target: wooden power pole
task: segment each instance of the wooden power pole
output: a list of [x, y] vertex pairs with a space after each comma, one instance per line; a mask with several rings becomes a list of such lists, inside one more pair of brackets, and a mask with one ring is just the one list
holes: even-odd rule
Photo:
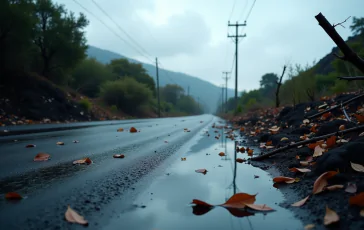
[[234, 38], [235, 46], [235, 56], [236, 54], [235, 61], [235, 109], [237, 109], [238, 105], [238, 84], [238, 46], [239, 38], [244, 37], [246, 37], [246, 34], [242, 35], [240, 35], [238, 34], [238, 30], [240, 26], [246, 26], [246, 25], [245, 21], [244, 24], [239, 24], [237, 21], [235, 24], [231, 24], [229, 20], [228, 25], [228, 27], [234, 26], [236, 30], [235, 31], [235, 35], [229, 35], [228, 33], [228, 38]]
[[159, 84], [159, 75], [158, 64], [158, 60], [156, 56], [156, 70], [157, 86], [157, 92], [158, 108], [158, 117], [160, 117], [160, 99]]
[[230, 79], [230, 77], [228, 77], [228, 74], [231, 72], [223, 72], [224, 75], [225, 73], [225, 77], [222, 78], [225, 79], [225, 113], [229, 112], [227, 111], [228, 109], [227, 103], [228, 99], [227, 92], [228, 88], [227, 90], [228, 83], [228, 79]]

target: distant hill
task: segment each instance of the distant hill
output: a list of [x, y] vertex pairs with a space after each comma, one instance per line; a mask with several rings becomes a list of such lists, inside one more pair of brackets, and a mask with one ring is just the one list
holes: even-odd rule
[[[169, 70], [159, 68], [159, 76], [160, 86], [163, 86], [167, 84], [177, 84], [184, 88], [186, 93], [189, 85], [190, 89], [190, 93], [195, 99], [199, 98], [201, 103], [204, 107], [206, 112], [211, 113], [215, 112], [219, 103], [221, 103], [221, 88], [209, 82], [193, 76], [178, 72], [174, 72]], [[109, 63], [113, 59], [126, 58], [133, 62], [141, 63], [151, 77], [153, 77], [156, 81], [156, 71], [155, 66], [137, 61], [138, 60], [131, 59], [116, 53], [106, 50], [101, 49], [93, 46], [89, 46], [87, 53], [89, 57], [93, 57], [97, 60], [103, 63]], [[228, 89], [228, 97], [234, 97], [234, 89]]]

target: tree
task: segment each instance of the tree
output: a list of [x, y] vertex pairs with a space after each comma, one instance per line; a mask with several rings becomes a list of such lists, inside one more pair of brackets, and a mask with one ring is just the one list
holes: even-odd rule
[[30, 53], [32, 45], [32, 31], [36, 21], [32, 14], [34, 6], [31, 0], [1, 0], [0, 3], [0, 72], [6, 71], [23, 70], [27, 71], [30, 67], [30, 62], [32, 59]]
[[140, 63], [132, 63], [127, 59], [124, 58], [120, 59], [115, 59], [111, 61], [108, 65], [108, 66], [111, 70], [118, 78], [119, 79], [126, 77], [131, 77], [135, 79], [137, 81], [146, 85], [153, 93], [155, 96], [155, 90], [156, 86], [153, 78], [147, 74], [146, 70], [143, 67]]
[[353, 21], [351, 26], [350, 27], [350, 28], [354, 35], [364, 35], [364, 17], [362, 18], [353, 17]]
[[201, 110], [200, 110], [198, 105], [196, 101], [195, 101], [193, 97], [185, 95], [182, 95], [179, 99], [176, 107], [182, 112], [184, 112], [190, 114], [197, 114], [201, 113]]
[[83, 29], [89, 24], [86, 18], [82, 13], [77, 19], [71, 11], [70, 13], [66, 11], [63, 5], [54, 4], [51, 0], [36, 0], [34, 15], [38, 22], [34, 29], [34, 36], [33, 41], [37, 48], [41, 63], [37, 63], [37, 68], [41, 69], [42, 75], [50, 79], [52, 75], [52, 71], [59, 70], [63, 72], [69, 70], [78, 64], [83, 59], [87, 56], [85, 53], [87, 49], [86, 41]]
[[160, 88], [160, 95], [162, 99], [163, 100], [167, 102], [174, 104], [172, 105], [177, 105], [177, 102], [181, 96], [184, 92], [184, 90], [181, 86], [174, 84], [168, 84], [165, 86]]
[[94, 97], [98, 95], [100, 88], [101, 84], [106, 81], [113, 80], [115, 77], [111, 70], [101, 63], [97, 61], [93, 58], [83, 60], [72, 72], [72, 75], [70, 83], [71, 87], [77, 91], [87, 96]]
[[118, 109], [133, 114], [137, 112], [142, 106], [147, 105], [151, 102], [152, 97], [152, 93], [150, 89], [144, 84], [138, 82], [134, 79], [129, 77], [124, 78], [116, 81], [109, 81], [104, 83], [101, 87], [100, 93], [101, 97], [109, 106], [116, 105]]
[[268, 97], [273, 96], [273, 94], [275, 90], [278, 80], [278, 76], [276, 74], [272, 73], [266, 73], [268, 74], [263, 75], [260, 81], [260, 85], [262, 90], [262, 93], [263, 95]]

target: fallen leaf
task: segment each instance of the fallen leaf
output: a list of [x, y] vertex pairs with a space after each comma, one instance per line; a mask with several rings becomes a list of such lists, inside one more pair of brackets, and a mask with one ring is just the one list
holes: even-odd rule
[[249, 149], [247, 152], [248, 156], [253, 156], [253, 149]]
[[138, 132], [136, 128], [135, 127], [131, 127], [130, 129], [130, 133], [134, 133]]
[[23, 198], [21, 195], [15, 192], [10, 192], [5, 194], [5, 199], [10, 200], [19, 200]]
[[350, 162], [351, 164], [351, 166], [355, 171], [360, 172], [364, 172], [364, 166], [362, 165]]
[[354, 115], [358, 121], [360, 123], [364, 123], [364, 116], [362, 115], [354, 114]]
[[262, 211], [272, 211], [275, 210], [266, 205], [265, 204], [263, 205], [250, 204], [246, 203], [245, 205], [250, 208], [255, 210]]
[[316, 146], [321, 145], [325, 142], [322, 140], [321, 141], [317, 141], [319, 142], [309, 144], [308, 147], [311, 149], [315, 149]]
[[303, 199], [292, 204], [291, 206], [298, 207], [299, 207], [305, 204], [308, 199], [310, 196], [308, 196]]
[[298, 160], [301, 158], [299, 157], [301, 156], [297, 155], [294, 157]]
[[305, 230], [310, 230], [316, 227], [315, 226], [314, 224], [309, 224], [305, 226], [304, 229]]
[[357, 188], [356, 184], [352, 183], [348, 183], [347, 188], [346, 186], [345, 192], [352, 193], [356, 193], [357, 192]]
[[364, 132], [363, 132], [359, 134], [360, 138], [362, 136], [364, 136]]
[[358, 194], [349, 198], [349, 204], [351, 205], [355, 205], [359, 206], [364, 207], [364, 192], [362, 192]]
[[328, 184], [327, 179], [328, 179], [337, 174], [339, 172], [333, 171], [329, 171], [324, 173], [318, 177], [314, 183], [313, 191], [312, 192], [313, 194], [317, 194], [323, 191], [324, 189]]
[[58, 142], [55, 144], [60, 145], [64, 145], [64, 142]]
[[301, 173], [311, 172], [311, 170], [306, 168], [297, 168], [293, 167], [295, 168], [290, 168], [289, 171], [294, 172], [303, 172]]
[[34, 157], [33, 161], [45, 161], [49, 160], [50, 156], [49, 154], [45, 153], [39, 153]]
[[300, 161], [300, 164], [303, 166], [308, 166], [309, 164], [309, 162], [307, 161]]
[[67, 211], [65, 213], [65, 218], [68, 222], [81, 224], [82, 225], [88, 225], [87, 219], [86, 221], [83, 216], [80, 215], [68, 205]]
[[208, 207], [212, 207], [214, 206], [203, 201], [197, 199], [193, 199], [192, 203], [190, 204], [194, 204]]
[[25, 148], [32, 148], [37, 146], [33, 144], [29, 144], [25, 146], [27, 147]]
[[284, 182], [289, 184], [292, 183], [296, 182], [296, 179], [294, 178], [279, 176], [274, 178], [273, 177], [273, 182], [277, 183]]
[[223, 156], [225, 156], [225, 153], [224, 152], [220, 152], [218, 155], [222, 157]]
[[364, 217], [364, 210], [363, 208], [360, 212], [360, 216], [363, 217]]
[[326, 149], [321, 148], [320, 145], [317, 145], [314, 150], [313, 158], [314, 157], [322, 156], [322, 155], [325, 150]]
[[268, 146], [272, 145], [272, 141], [267, 141], [265, 145]]
[[186, 161], [186, 157], [182, 158], [181, 157], [181, 161]]
[[125, 130], [123, 128], [119, 128], [118, 130], [117, 128], [117, 132], [123, 132]]
[[252, 204], [254, 203], [256, 199], [255, 198], [257, 194], [253, 195], [252, 195], [245, 193], [237, 193], [235, 194], [223, 204], [219, 205], [220, 206], [226, 207], [229, 208], [246, 208], [244, 207], [248, 204]]
[[307, 119], [304, 119], [303, 122], [303, 124], [309, 124], [311, 122]]
[[74, 166], [76, 164], [87, 164], [88, 165], [92, 163], [91, 159], [89, 158], [85, 158], [83, 159], [77, 160], [73, 162]]
[[195, 170], [195, 172], [204, 174], [205, 176], [206, 174], [208, 171], [205, 169], [197, 169], [199, 170]]
[[280, 141], [284, 141], [289, 140], [287, 137], [283, 137], [283, 139], [282, 137]]
[[326, 143], [328, 148], [333, 148], [331, 147], [335, 146], [336, 142], [336, 136], [332, 136], [326, 140]]
[[332, 191], [336, 190], [341, 189], [345, 186], [343, 185], [330, 185], [332, 186], [328, 186], [324, 189], [327, 190]]
[[243, 147], [241, 147], [240, 150], [241, 153], [245, 153], [245, 148]]
[[339, 130], [342, 130], [340, 131], [345, 130], [345, 125], [340, 125], [339, 128]]
[[113, 155], [113, 158], [123, 158], [126, 156], [123, 154], [117, 154]]
[[331, 209], [326, 206], [326, 213], [324, 217], [324, 225], [329, 225], [333, 223], [338, 222], [340, 218], [339, 217], [335, 211]]
[[240, 132], [244, 132], [245, 130], [244, 126], [243, 128], [242, 126], [240, 129]]
[[238, 159], [237, 157], [236, 162], [241, 163], [245, 162], [246, 160], [239, 158]]

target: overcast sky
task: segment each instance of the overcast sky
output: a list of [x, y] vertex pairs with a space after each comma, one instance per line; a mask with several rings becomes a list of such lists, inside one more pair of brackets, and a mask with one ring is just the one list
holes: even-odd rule
[[[153, 58], [158, 57], [164, 68], [189, 74], [219, 85], [223, 84], [222, 71], [230, 71], [233, 61], [235, 46], [232, 40], [227, 38], [228, 28], [228, 20], [241, 23], [245, 20], [254, 0], [95, 0], [121, 28], [141, 46], [144, 50], [139, 52], [132, 48], [134, 43], [105, 15], [96, 6], [91, 0], [77, 0], [85, 7], [115, 31], [122, 39], [114, 34], [93, 16], [83, 9], [72, 0], [56, 0], [56, 2], [64, 4], [69, 11], [85, 13], [90, 22], [87, 28], [87, 39], [90, 45], [116, 52], [131, 58], [150, 63]], [[321, 12], [332, 23], [337, 23], [344, 20], [349, 16], [364, 17], [364, 0], [256, 0], [255, 5], [247, 21], [247, 25], [242, 33], [248, 35], [239, 42], [239, 76], [238, 85], [239, 91], [258, 88], [261, 76], [269, 72], [280, 73], [285, 62], [305, 64], [318, 60], [331, 51], [334, 44], [317, 22], [314, 16]], [[345, 39], [352, 34], [349, 27], [353, 19], [349, 19], [344, 28], [336, 27], [339, 34]], [[236, 81], [232, 78], [229, 82], [229, 87], [233, 87]], [[229, 32], [234, 35], [235, 29], [230, 28]], [[126, 44], [123, 39], [128, 40]]]

